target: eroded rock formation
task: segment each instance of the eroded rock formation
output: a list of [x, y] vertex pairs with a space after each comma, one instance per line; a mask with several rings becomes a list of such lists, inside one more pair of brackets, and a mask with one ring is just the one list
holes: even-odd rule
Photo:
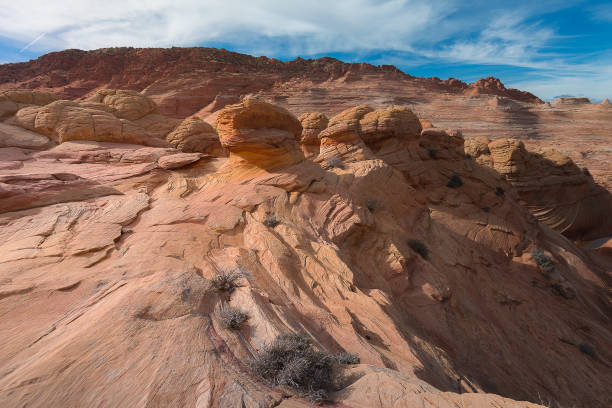
[[[0, 89], [25, 88], [56, 92], [64, 99], [85, 99], [106, 88], [130, 89], [141, 92], [155, 102], [162, 116], [180, 119], [195, 115], [213, 124], [217, 113], [227, 105], [237, 103], [245, 96], [254, 96], [283, 107], [297, 114], [319, 112], [330, 118], [340, 112], [359, 104], [366, 104], [377, 110], [393, 105], [406, 105], [416, 114], [441, 128], [460, 128], [469, 137], [484, 136], [491, 138], [520, 138], [532, 150], [554, 145], [581, 167], [588, 167], [595, 180], [609, 189], [612, 185], [612, 155], [607, 147], [612, 129], [612, 111], [599, 104], [547, 104], [528, 92], [508, 88], [497, 78], [482, 78], [469, 85], [457, 79], [422, 78], [414, 77], [388, 65], [350, 64], [326, 57], [313, 60], [298, 59], [286, 62], [264, 57], [255, 57], [212, 48], [174, 48], [168, 49], [109, 48], [91, 51], [69, 50], [49, 54], [26, 63], [0, 65]], [[166, 122], [170, 127], [157, 129], [138, 123], [150, 133], [162, 139], [178, 124], [170, 125], [169, 121], [155, 121], [157, 127]]]
[[[361, 364], [338, 369], [329, 398], [344, 407], [430, 406], [435, 407], [539, 407], [538, 403], [597, 407], [609, 407], [611, 345], [608, 261], [576, 246], [540, 222], [520, 204], [529, 174], [551, 172], [550, 185], [575, 176], [570, 164], [555, 156], [533, 157], [513, 141], [464, 140], [461, 131], [424, 127], [411, 109], [399, 106], [350, 108], [331, 118], [325, 129], [320, 115], [298, 118], [286, 109], [252, 98], [224, 107], [216, 116], [216, 133], [199, 119], [188, 119], [164, 136], [173, 148], [70, 139], [90, 129], [80, 121], [64, 121], [68, 113], [78, 118], [84, 111], [96, 120], [131, 124], [157, 113], [153, 110], [134, 120], [115, 116], [124, 104], [105, 101], [56, 101], [42, 107], [25, 107], [12, 120], [33, 132], [5, 124], [0, 130], [9, 135], [0, 151], [0, 318], [0, 399], [8, 406], [107, 406], [308, 407], [312, 404], [290, 388], [272, 387], [250, 370], [248, 361], [279, 333], [301, 332], [323, 350], [358, 353]], [[218, 313], [230, 306], [247, 312], [248, 320], [235, 331], [223, 328]], [[205, 155], [184, 146], [212, 139], [217, 134], [230, 157]], [[241, 272], [235, 290], [222, 293], [211, 284], [219, 273]], [[27, 148], [10, 144], [36, 134], [62, 144]], [[320, 145], [319, 155], [306, 157], [300, 148], [306, 134], [315, 147], [314, 133]], [[142, 129], [146, 137], [161, 139]], [[57, 121], [52, 114], [62, 108]]]
[[[486, 138], [476, 138], [465, 144], [465, 152], [475, 158], [478, 163], [492, 167], [514, 186], [519, 195], [522, 204], [528, 208], [539, 220], [574, 240], [591, 240], [604, 237], [612, 236], [612, 220], [609, 215], [612, 210], [612, 194], [604, 188], [596, 184], [586, 168], [582, 169], [575, 165], [571, 159], [555, 150], [544, 150], [540, 152], [528, 152], [521, 141], [514, 139], [502, 139], [491, 142]], [[504, 194], [500, 189], [498, 194]]]

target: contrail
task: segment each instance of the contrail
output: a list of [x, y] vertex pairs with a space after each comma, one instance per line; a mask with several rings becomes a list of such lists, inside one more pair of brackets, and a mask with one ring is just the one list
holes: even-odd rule
[[37, 37], [25, 46], [19, 51], [20, 53], [28, 49], [29, 48], [41, 39], [46, 35], [46, 33], [42, 33]]

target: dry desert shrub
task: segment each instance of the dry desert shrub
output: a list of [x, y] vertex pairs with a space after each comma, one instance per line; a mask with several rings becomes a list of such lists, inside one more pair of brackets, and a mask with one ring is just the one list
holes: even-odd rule
[[244, 311], [234, 307], [224, 307], [217, 313], [217, 317], [222, 327], [226, 329], [233, 330], [239, 330], [244, 322], [248, 319], [248, 313], [244, 312]]
[[284, 385], [293, 388], [303, 395], [307, 396], [314, 402], [320, 402], [327, 399], [328, 392], [333, 389], [334, 366], [339, 365], [356, 364], [360, 361], [356, 354], [342, 353], [335, 355], [314, 348], [310, 339], [303, 335], [297, 334], [280, 334], [269, 345], [265, 346], [250, 364], [252, 370], [264, 379], [275, 385]]
[[217, 274], [211, 281], [211, 286], [217, 290], [222, 292], [226, 292], [231, 293], [235, 288], [239, 286], [237, 282], [245, 276], [242, 272], [234, 271], [222, 271]]

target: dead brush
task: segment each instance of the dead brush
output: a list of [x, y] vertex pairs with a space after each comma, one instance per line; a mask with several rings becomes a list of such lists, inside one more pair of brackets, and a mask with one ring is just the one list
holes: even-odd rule
[[211, 281], [211, 286], [218, 291], [231, 293], [235, 288], [239, 286], [237, 282], [241, 279], [245, 277], [244, 273], [237, 271], [223, 271], [214, 276]]
[[334, 368], [339, 365], [354, 364], [360, 363], [357, 354], [342, 353], [335, 355], [314, 348], [310, 339], [303, 335], [297, 334], [280, 334], [269, 345], [265, 346], [257, 356], [250, 363], [251, 369], [258, 375], [272, 384], [288, 386], [296, 390], [300, 394], [309, 398], [314, 402], [321, 402], [327, 399], [328, 393], [333, 390], [334, 378]]
[[217, 312], [217, 318], [222, 327], [226, 329], [233, 330], [239, 330], [244, 322], [248, 319], [248, 313], [240, 309], [233, 307], [225, 307]]

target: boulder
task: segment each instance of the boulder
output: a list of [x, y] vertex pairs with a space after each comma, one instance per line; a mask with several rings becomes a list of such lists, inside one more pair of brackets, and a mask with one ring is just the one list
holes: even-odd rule
[[128, 90], [103, 89], [98, 91], [86, 100], [90, 102], [100, 103], [105, 105], [112, 109], [112, 113], [117, 117], [134, 121], [152, 113], [157, 113], [157, 105], [150, 99], [136, 91]]
[[305, 113], [299, 116], [299, 118], [303, 128], [300, 141], [301, 149], [307, 157], [312, 157], [318, 155], [320, 150], [320, 144], [319, 135], [327, 126], [329, 122], [328, 118], [323, 114], [319, 112], [315, 112], [311, 113]]
[[311, 145], [318, 145], [319, 141], [318, 134], [328, 126], [329, 120], [323, 113], [317, 112], [305, 113], [299, 116], [298, 119], [301, 123], [303, 129], [300, 140], [300, 144]]
[[13, 115], [21, 108], [32, 105], [41, 106], [46, 105], [54, 101], [59, 99], [56, 95], [49, 92], [34, 90], [27, 90], [18, 89], [12, 90], [0, 91], [0, 119]]
[[320, 151], [318, 161], [324, 160], [327, 161], [336, 158], [345, 161], [356, 161], [363, 160], [371, 156], [371, 153], [361, 138], [361, 129], [360, 120], [367, 114], [374, 111], [371, 107], [364, 105], [360, 105], [346, 110], [331, 118], [329, 122], [328, 127], [319, 134], [320, 144]]
[[378, 110], [365, 114], [360, 121], [361, 129], [361, 137], [367, 145], [368, 144], [384, 139], [395, 137], [411, 140], [415, 140], [419, 138], [422, 129], [422, 125], [416, 115], [409, 109], [403, 106], [391, 106], [385, 109]]
[[0, 123], [0, 148], [9, 147], [15, 147], [29, 149], [44, 149], [53, 145], [50, 139], [43, 135], [18, 127], [2, 123]]
[[164, 141], [150, 136], [144, 129], [125, 119], [119, 118], [108, 112], [89, 106], [83, 106], [75, 101], [59, 100], [42, 107], [29, 107], [19, 110], [13, 119], [13, 123], [24, 128], [43, 134], [60, 143], [71, 140], [85, 140], [107, 142], [140, 144], [161, 147], [169, 145]]
[[158, 165], [164, 169], [168, 169], [167, 170], [179, 168], [198, 161], [203, 155], [200, 153], [180, 153], [164, 156], [158, 159]]
[[256, 99], [248, 98], [237, 104], [228, 106], [219, 112], [216, 122], [216, 126], [221, 145], [228, 150], [233, 161], [242, 160], [261, 167], [267, 168], [287, 165], [298, 162], [304, 158], [297, 142], [301, 135], [302, 127], [298, 119], [285, 109]]
[[166, 140], [174, 147], [184, 152], [199, 152], [206, 153], [217, 156], [224, 156], [225, 154], [215, 130], [211, 125], [196, 117], [189, 117], [181, 122], [175, 129], [166, 136]]

